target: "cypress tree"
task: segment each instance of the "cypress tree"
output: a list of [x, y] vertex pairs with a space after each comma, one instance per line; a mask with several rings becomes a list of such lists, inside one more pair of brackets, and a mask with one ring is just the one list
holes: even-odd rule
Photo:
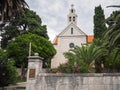
[[99, 6], [95, 7], [95, 11], [94, 20], [94, 38], [102, 38], [102, 36], [104, 32], [107, 28], [105, 24], [105, 19], [104, 12], [100, 4]]

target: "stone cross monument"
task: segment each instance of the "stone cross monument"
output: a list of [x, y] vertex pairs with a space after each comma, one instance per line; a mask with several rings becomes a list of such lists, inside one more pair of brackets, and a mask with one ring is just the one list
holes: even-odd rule
[[28, 66], [27, 77], [27, 81], [26, 90], [36, 90], [35, 85], [37, 80], [37, 76], [38, 76], [41, 71], [42, 73], [42, 58], [37, 54], [39, 53], [35, 53], [35, 55], [33, 56], [29, 56], [28, 59]]

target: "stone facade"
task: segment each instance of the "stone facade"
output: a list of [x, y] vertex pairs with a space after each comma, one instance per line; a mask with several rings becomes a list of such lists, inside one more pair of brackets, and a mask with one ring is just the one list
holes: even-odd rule
[[105, 74], [39, 74], [39, 76], [36, 82], [38, 83], [35, 84], [35, 88], [37, 88], [34, 90], [120, 90], [120, 74], [109, 74], [103, 73]]
[[82, 44], [86, 44], [87, 40], [85, 39], [87, 39], [87, 35], [77, 26], [77, 16], [75, 12], [75, 9], [73, 8], [73, 4], [70, 10], [70, 12], [67, 17], [68, 19], [68, 26], [57, 36], [55, 40], [55, 44], [54, 46], [57, 52], [53, 59], [52, 58], [51, 64], [51, 68], [55, 68], [59, 66], [61, 64], [67, 62], [67, 58], [66, 60], [63, 54], [65, 52], [66, 52], [71, 48], [73, 48], [69, 46], [71, 46], [72, 43], [73, 47], [75, 46], [78, 45], [76, 46], [81, 46]]
[[[36, 82], [38, 78], [38, 74], [42, 72], [42, 58], [38, 56], [37, 52], [35, 55], [36, 56], [29, 56], [28, 59], [28, 66], [27, 75], [27, 79], [26, 90], [37, 90], [35, 87]], [[39, 90], [39, 89], [38, 88], [38, 90]]]

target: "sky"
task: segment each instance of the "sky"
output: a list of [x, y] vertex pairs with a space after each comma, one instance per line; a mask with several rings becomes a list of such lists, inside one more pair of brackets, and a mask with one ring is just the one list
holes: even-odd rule
[[80, 29], [88, 35], [93, 35], [93, 26], [94, 28], [93, 22], [94, 10], [97, 6], [101, 5], [104, 10], [105, 18], [109, 17], [113, 10], [114, 11], [119, 9], [117, 8], [106, 8], [106, 6], [113, 5], [120, 5], [120, 1], [118, 0], [26, 0], [26, 1], [28, 4], [30, 9], [36, 12], [40, 17], [42, 19], [42, 23], [43, 25], [47, 25], [47, 29], [50, 40], [53, 41], [56, 36], [67, 27], [68, 23], [67, 22], [67, 16], [69, 12], [70, 7], [71, 9], [71, 4], [74, 4], [74, 7], [78, 16], [78, 24], [77, 24]]

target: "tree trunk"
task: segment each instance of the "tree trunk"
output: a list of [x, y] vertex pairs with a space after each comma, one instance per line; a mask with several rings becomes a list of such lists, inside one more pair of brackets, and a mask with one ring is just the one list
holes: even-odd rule
[[3, 90], [4, 90], [4, 86], [0, 88], [2, 89]]
[[21, 66], [21, 80], [24, 80], [25, 78], [25, 73], [26, 73], [25, 69], [25, 65], [24, 62]]
[[95, 62], [95, 67], [96, 71], [95, 69], [96, 73], [101, 73], [102, 72], [101, 63]]
[[3, 23], [4, 21], [4, 11], [2, 11], [1, 20]]

